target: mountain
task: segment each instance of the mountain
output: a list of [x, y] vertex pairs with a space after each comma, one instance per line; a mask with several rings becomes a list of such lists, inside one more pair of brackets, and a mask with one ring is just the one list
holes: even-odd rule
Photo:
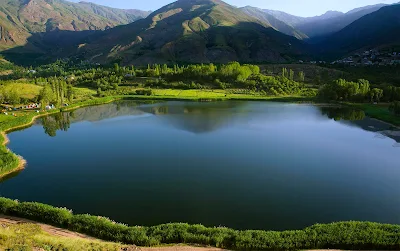
[[332, 34], [339, 31], [358, 19], [366, 15], [374, 12], [387, 5], [383, 4], [377, 4], [354, 9], [346, 13], [339, 12], [335, 11], [329, 11], [322, 15], [313, 17], [309, 17], [305, 18], [291, 15], [283, 12], [271, 10], [263, 10], [267, 13], [272, 15], [278, 19], [290, 25], [298, 31], [303, 33], [310, 38], [316, 38]]
[[244, 7], [240, 9], [250, 16], [254, 17], [258, 19], [262, 22], [287, 35], [295, 37], [298, 39], [302, 40], [308, 38], [305, 34], [297, 30], [292, 26], [278, 19], [272, 15], [266, 12], [261, 9], [249, 6]]
[[318, 45], [323, 52], [338, 55], [345, 54], [363, 49], [373, 49], [378, 47], [395, 46], [400, 46], [400, 4], [394, 5], [383, 7], [377, 11], [362, 17], [338, 32], [328, 37]]
[[95, 4], [90, 2], [85, 2], [83, 1], [78, 3], [79, 6], [89, 12], [98, 15], [114, 22], [117, 24], [127, 24], [146, 17], [152, 12], [150, 11], [145, 11], [134, 9], [118, 9], [104, 6]]
[[292, 15], [281, 11], [264, 9], [263, 11], [268, 14], [269, 14], [286, 23], [294, 27], [298, 27], [297, 26], [305, 23], [309, 23], [318, 22], [332, 18], [340, 17], [340, 16], [344, 15], [344, 13], [336, 11], [328, 11], [325, 13], [321, 15], [312, 17], [301, 17]]
[[12, 47], [25, 44], [27, 39], [32, 33], [43, 32], [47, 32], [57, 30], [79, 31], [86, 30], [101, 30], [128, 23], [147, 16], [150, 13], [133, 10], [120, 10], [83, 2], [79, 3], [74, 3], [61, 0], [0, 0], [0, 49]]
[[298, 24], [302, 22], [308, 18], [302, 17], [301, 17], [289, 14], [285, 12], [276, 10], [263, 9], [264, 12], [273, 16], [279, 20], [280, 20], [293, 27]]
[[378, 10], [384, 6], [386, 6], [382, 4], [377, 4], [379, 5], [374, 5], [368, 6], [350, 11], [344, 14], [321, 20], [313, 20], [304, 22], [297, 25], [295, 27], [309, 36], [310, 38], [315, 37], [324, 36], [335, 33], [335, 32], [339, 31], [365, 15], [372, 13]]
[[244, 62], [287, 62], [300, 55], [304, 50], [305, 44], [295, 38], [283, 34], [277, 31], [269, 24], [247, 14], [239, 9], [219, 0], [179, 0], [154, 12], [146, 18], [124, 26], [120, 26], [106, 31], [100, 36], [92, 39], [80, 46], [79, 55], [89, 59], [101, 62], [117, 60], [125, 64], [138, 64], [180, 62], [196, 63], [207, 62], [225, 62], [238, 60]]

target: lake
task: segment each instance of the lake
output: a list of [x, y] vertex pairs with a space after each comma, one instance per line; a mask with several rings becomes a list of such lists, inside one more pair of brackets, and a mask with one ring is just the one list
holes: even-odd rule
[[26, 201], [35, 201], [71, 209], [75, 212], [106, 216], [116, 221], [134, 225], [151, 225], [173, 222], [199, 223], [209, 226], [225, 226], [238, 229], [299, 229], [317, 223], [328, 223], [336, 221], [358, 220], [400, 224], [400, 132], [390, 130], [390, 125], [365, 117], [363, 112], [345, 108], [266, 102], [159, 102], [139, 103], [131, 101], [123, 101], [115, 103], [85, 108], [40, 119], [31, 127], [10, 134], [10, 148], [28, 161], [27, 170], [3, 179], [0, 184], [0, 196]]

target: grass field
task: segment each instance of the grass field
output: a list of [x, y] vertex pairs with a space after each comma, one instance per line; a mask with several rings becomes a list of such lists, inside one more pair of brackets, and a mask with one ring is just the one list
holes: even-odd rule
[[187, 97], [206, 98], [224, 98], [226, 94], [223, 90], [186, 90], [166, 89], [153, 89], [154, 96], [163, 96], [178, 97], [176, 98], [183, 97]]
[[86, 251], [87, 250], [104, 250], [102, 251], [120, 250], [123, 246], [119, 244], [79, 238], [71, 238], [55, 236], [49, 234], [42, 231], [39, 225], [35, 224], [18, 224], [14, 225], [10, 224], [1, 224], [0, 229], [0, 249], [3, 250], [69, 250], [73, 251], [78, 250]]
[[42, 88], [43, 87], [33, 84], [25, 83], [21, 83], [15, 82], [17, 83], [12, 83], [4, 85], [5, 86], [0, 86], [0, 92], [4, 91], [6, 92], [10, 92], [11, 90], [15, 90], [21, 98], [32, 99], [39, 95], [40, 91]]

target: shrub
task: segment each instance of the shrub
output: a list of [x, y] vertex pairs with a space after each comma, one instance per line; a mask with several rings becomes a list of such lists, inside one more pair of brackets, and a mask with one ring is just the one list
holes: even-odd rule
[[37, 203], [23, 203], [0, 197], [0, 213], [19, 216], [62, 227], [105, 240], [143, 246], [153, 246], [157, 245], [183, 243], [215, 246], [221, 248], [239, 250], [278, 250], [327, 249], [372, 250], [398, 250], [400, 246], [400, 225], [394, 225], [364, 222], [341, 222], [329, 224], [318, 224], [303, 230], [293, 231], [269, 231], [255, 230], [239, 231], [227, 228], [210, 228], [200, 225], [191, 225], [184, 223], [173, 223], [150, 227], [129, 227], [125, 225], [116, 223], [106, 218], [88, 215], [73, 215], [68, 210]]
[[149, 96], [153, 95], [153, 91], [150, 89], [144, 89], [140, 90], [136, 90], [136, 95], [142, 95]]
[[67, 227], [72, 217], [72, 213], [68, 210], [63, 208], [57, 208], [47, 205], [39, 203], [29, 202], [19, 203], [8, 210], [9, 214], [29, 219], [62, 227]]
[[397, 102], [394, 102], [390, 105], [389, 110], [396, 114], [396, 115], [400, 115], [400, 101], [395, 101]]
[[0, 198], [0, 214], [5, 214], [9, 213], [9, 210], [14, 207], [18, 205], [18, 203], [17, 201], [5, 198]]

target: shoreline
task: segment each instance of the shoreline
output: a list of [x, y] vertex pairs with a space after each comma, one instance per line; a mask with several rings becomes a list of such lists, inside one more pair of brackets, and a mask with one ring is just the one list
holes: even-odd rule
[[[156, 100], [163, 101], [161, 100], [180, 101], [196, 101], [200, 102], [205, 100], [208, 101], [253, 101], [274, 102], [306, 104], [319, 105], [329, 105], [325, 103], [321, 104], [315, 103], [315, 100], [289, 97], [265, 97], [253, 99], [247, 98], [229, 98], [222, 99], [218, 98], [202, 99], [195, 97], [184, 97], [180, 98], [176, 97], [156, 96], [145, 96], [128, 95], [124, 96], [114, 96], [84, 101], [75, 105], [71, 105], [70, 107], [66, 107], [33, 116], [29, 122], [11, 127], [0, 131], [0, 136], [4, 138], [2, 144], [6, 149], [6, 150], [14, 154], [18, 158], [17, 166], [13, 169], [5, 173], [0, 174], [0, 179], [8, 175], [24, 170], [27, 165], [27, 161], [23, 157], [12, 152], [7, 146], [10, 142], [7, 134], [13, 131], [31, 126], [38, 118], [45, 117], [54, 114], [71, 111], [84, 107], [93, 106], [111, 103], [120, 100], [135, 100], [139, 101], [148, 100]], [[400, 126], [366, 114], [373, 119], [381, 122], [400, 130]], [[345, 104], [347, 103], [338, 105], [345, 105], [358, 108], [366, 112], [362, 107], [351, 104]]]
[[[9, 138], [8, 138], [7, 134], [13, 131], [31, 126], [39, 118], [44, 117], [62, 112], [66, 112], [88, 106], [92, 106], [110, 103], [118, 100], [122, 98], [116, 97], [110, 98], [112, 99], [101, 102], [94, 104], [80, 104], [76, 106], [67, 107], [44, 113], [33, 116], [29, 122], [11, 127], [0, 131], [0, 135], [3, 139], [2, 146], [6, 147], [6, 151], [10, 152], [15, 155], [18, 160], [16, 167], [9, 171], [0, 174], [0, 179], [5, 177], [11, 174], [19, 172], [25, 169], [28, 163], [22, 156], [18, 155], [10, 150], [7, 146], [10, 142]], [[98, 101], [100, 100], [95, 100]]]

